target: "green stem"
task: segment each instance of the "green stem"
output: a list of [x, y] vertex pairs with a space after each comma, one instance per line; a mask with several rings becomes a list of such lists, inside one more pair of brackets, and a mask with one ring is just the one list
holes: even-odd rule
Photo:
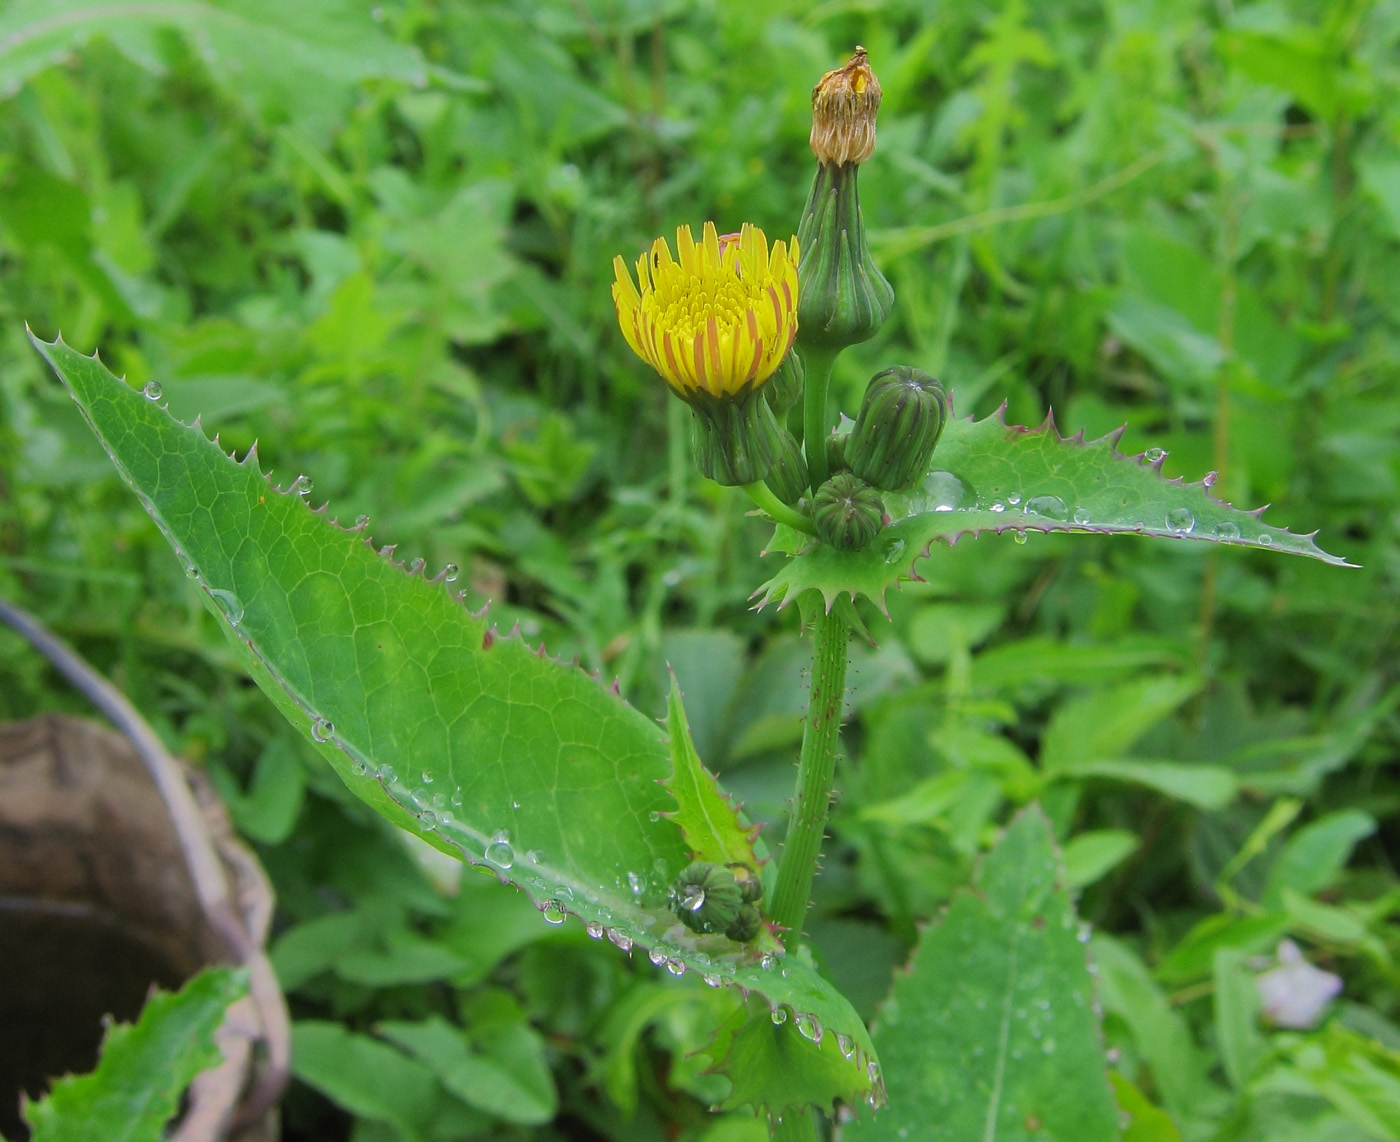
[[849, 628], [845, 617], [830, 611], [817, 616], [809, 703], [796, 786], [769, 918], [784, 929], [783, 941], [790, 950], [799, 945], [829, 806], [845, 688]]
[[806, 371], [804, 403], [803, 434], [806, 458], [813, 492], [829, 478], [826, 450], [826, 439], [828, 434], [827, 413], [828, 388], [833, 365], [840, 350], [833, 350], [824, 346], [804, 345], [799, 348]]
[[740, 486], [756, 506], [777, 522], [801, 531], [809, 535], [816, 535], [815, 526], [809, 518], [781, 501], [762, 481]]

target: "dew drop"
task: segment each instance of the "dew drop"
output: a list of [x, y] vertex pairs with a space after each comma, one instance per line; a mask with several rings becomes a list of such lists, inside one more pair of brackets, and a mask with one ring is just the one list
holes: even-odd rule
[[163, 392], [162, 386], [158, 381], [150, 380], [144, 386], [142, 391], [144, 396], [151, 401], [156, 401], [162, 398]]
[[449, 799], [451, 805], [455, 807], [460, 807], [463, 802], [463, 790], [458, 786], [451, 795]]
[[880, 1080], [880, 1068], [876, 1062], [872, 1061], [867, 1064], [867, 1079], [872, 1083], [878, 1083]]
[[407, 569], [410, 574], [417, 574], [421, 572], [425, 565], [425, 559], [418, 557], [411, 561]]
[[559, 925], [563, 923], [567, 915], [565, 907], [559, 900], [551, 899], [541, 909], [542, 915], [546, 922], [552, 925]]
[[457, 580], [459, 576], [459, 568], [457, 564], [453, 563], [447, 563], [444, 568], [443, 577], [446, 582], [453, 582]]
[[304, 475], [297, 477], [293, 484], [293, 488], [299, 496], [306, 497], [310, 495], [313, 485], [311, 479]]
[[661, 812], [654, 810], [648, 813], [648, 820], [653, 823], [658, 823], [661, 819]]
[[684, 887], [678, 907], [695, 914], [704, 906], [706, 899], [706, 894], [702, 886], [692, 884], [688, 884]]
[[354, 524], [355, 529], [362, 529], [368, 526], [370, 522], [370, 517], [366, 514], [361, 514], [356, 517]]
[[319, 743], [326, 743], [331, 737], [334, 731], [333, 723], [319, 717], [312, 721], [310, 732], [313, 740]]
[[1013, 541], [1018, 545], [1025, 545], [1028, 538], [1026, 531], [1023, 529], [1018, 529], [1013, 532]]
[[509, 833], [505, 830], [498, 830], [492, 837], [485, 850], [485, 859], [492, 864], [503, 870], [508, 870], [513, 866], [515, 854], [509, 840]]
[[1025, 503], [1023, 511], [1027, 515], [1037, 515], [1059, 521], [1067, 520], [1070, 514], [1067, 505], [1061, 497], [1053, 495], [1042, 495], [1029, 498]]
[[930, 472], [922, 483], [921, 494], [912, 500], [910, 507], [916, 512], [950, 512], [966, 506], [974, 499], [966, 484], [951, 473], [944, 471]]
[[610, 929], [607, 934], [609, 940], [623, 952], [630, 953], [634, 943], [629, 935], [617, 929]]
[[644, 889], [644, 881], [636, 872], [628, 871], [627, 875], [627, 879], [630, 890], [635, 895], [640, 895]]
[[702, 974], [702, 979], [706, 986], [712, 988], [718, 988], [721, 984], [721, 980], [718, 975], [709, 973]]
[[666, 968], [669, 973], [674, 976], [679, 977], [684, 975], [686, 971], [686, 965], [680, 959], [668, 959], [666, 962]]
[[1184, 507], [1178, 507], [1169, 511], [1166, 517], [1167, 528], [1175, 534], [1182, 535], [1188, 534], [1195, 528], [1196, 522], [1194, 515], [1190, 510]]
[[655, 966], [659, 967], [665, 964], [667, 960], [666, 952], [658, 948], [651, 948], [648, 953], [649, 961]]
[[378, 777], [385, 785], [391, 785], [395, 783], [397, 779], [397, 775], [395, 770], [392, 765], [388, 763], [383, 763], [378, 770]]
[[846, 1035], [838, 1033], [836, 1037], [836, 1041], [839, 1049], [844, 1058], [848, 1060], [853, 1058], [855, 1049], [853, 1039]]
[[824, 1029], [820, 1021], [812, 1013], [796, 1013], [794, 1020], [794, 1024], [801, 1035], [805, 1038], [819, 1044], [824, 1034]]
[[1213, 534], [1215, 538], [1223, 540], [1238, 540], [1241, 536], [1241, 532], [1239, 527], [1233, 522], [1227, 521], [1216, 525], [1213, 529]]
[[999, 501], [991, 503], [989, 510], [994, 513], [1002, 514], [1005, 510], [1005, 504]]
[[1145, 460], [1149, 463], [1158, 463], [1165, 459], [1167, 453], [1161, 447], [1154, 447], [1148, 449], [1143, 455]]
[[244, 616], [244, 609], [238, 598], [231, 592], [221, 589], [211, 589], [209, 593], [216, 603], [231, 626], [239, 626]]
[[432, 784], [434, 780], [434, 776], [430, 771], [424, 770], [421, 774], [421, 779], [424, 784]]
[[604, 934], [604, 928], [601, 923], [594, 921], [588, 921], [586, 924], [586, 931], [589, 937], [596, 940], [602, 938]]
[[772, 953], [765, 952], [760, 959], [759, 965], [762, 970], [769, 971], [775, 966], [776, 958]]
[[437, 828], [438, 820], [436, 815], [432, 810], [424, 809], [417, 816], [418, 821], [421, 828], [427, 831], [432, 831]]
[[773, 1024], [777, 1025], [781, 1025], [785, 1023], [788, 1017], [786, 1008], [780, 1005], [773, 1008], [770, 1013]]
[[191, 580], [198, 580], [200, 577], [200, 573], [196, 567], [192, 565], [188, 565], [185, 572], [187, 578]]
[[1007, 501], [1009, 505], [1014, 507], [1020, 505], [1022, 498], [1020, 494], [1012, 494], [1008, 496]]
[[1086, 526], [1090, 524], [1090, 516], [1087, 510], [1082, 508], [1076, 508], [1073, 513], [1072, 519], [1075, 524], [1082, 526]]
[[1273, 537], [1267, 533], [1261, 533], [1258, 538], [1257, 542], [1263, 546], [1271, 546], [1273, 542]]

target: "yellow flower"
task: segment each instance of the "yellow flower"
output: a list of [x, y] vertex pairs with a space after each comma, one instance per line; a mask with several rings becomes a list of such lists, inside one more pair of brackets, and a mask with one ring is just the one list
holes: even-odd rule
[[746, 223], [738, 235], [719, 236], [713, 223], [705, 222], [701, 243], [696, 244], [688, 225], [676, 229], [678, 258], [673, 258], [665, 238], [658, 238], [638, 261], [635, 284], [621, 256], [614, 259], [616, 278], [612, 291], [622, 332], [632, 349], [662, 376], [672, 390], [688, 402], [701, 394], [725, 400], [758, 388], [773, 374], [794, 342], [797, 325], [797, 239], [775, 242], [770, 249], [763, 231]]

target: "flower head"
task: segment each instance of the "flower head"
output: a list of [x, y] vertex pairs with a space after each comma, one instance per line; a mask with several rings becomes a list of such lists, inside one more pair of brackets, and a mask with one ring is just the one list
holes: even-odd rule
[[812, 92], [813, 121], [810, 136], [811, 149], [821, 163], [836, 166], [862, 163], [870, 157], [875, 148], [876, 133], [875, 122], [883, 92], [869, 64], [865, 48], [857, 46], [851, 59], [842, 67], [825, 73]]
[[637, 282], [633, 281], [621, 256], [614, 259], [616, 281], [611, 289], [622, 331], [630, 347], [662, 376], [670, 388], [689, 403], [707, 396], [725, 400], [752, 391], [772, 376], [790, 348], [796, 335], [798, 292], [796, 238], [770, 246], [762, 230], [746, 223], [739, 234], [719, 236], [713, 223], [706, 222], [698, 245], [687, 225], [676, 229], [677, 257], [673, 257], [665, 238], [658, 238], [636, 264]]

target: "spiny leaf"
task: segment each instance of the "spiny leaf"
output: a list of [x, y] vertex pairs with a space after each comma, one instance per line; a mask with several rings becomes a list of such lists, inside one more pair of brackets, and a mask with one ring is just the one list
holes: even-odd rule
[[[689, 860], [680, 832], [660, 815], [674, 804], [658, 782], [672, 771], [661, 728], [596, 679], [489, 625], [484, 612], [470, 613], [444, 573], [429, 581], [418, 560], [407, 570], [355, 529], [345, 529], [303, 502], [310, 485], [300, 477], [279, 493], [258, 468], [254, 451], [237, 463], [209, 439], [59, 340], [47, 344], [30, 335], [34, 345], [56, 370], [119, 470], [171, 544], [254, 680], [353, 791], [382, 815], [450, 855], [493, 869], [499, 878], [525, 890], [553, 923], [576, 913], [596, 939], [605, 935], [623, 951], [646, 948], [653, 964], [763, 994], [772, 1006], [806, 1014], [859, 1043], [865, 1059], [874, 1058], [864, 1025], [844, 997], [802, 960], [687, 931], [670, 910], [667, 889]], [[864, 1063], [850, 1062], [848, 1080], [852, 1097], [869, 1089]]]
[[721, 792], [715, 778], [704, 767], [692, 741], [677, 680], [672, 673], [666, 721], [673, 773], [662, 782], [675, 798], [678, 808], [667, 814], [680, 828], [692, 855], [697, 859], [723, 865], [744, 863], [757, 870], [760, 862], [753, 848], [758, 827], [745, 825], [732, 799]]
[[972, 890], [957, 895], [941, 922], [924, 931], [908, 971], [900, 974], [877, 1017], [875, 1039], [885, 1058], [890, 1106], [873, 1120], [850, 1123], [842, 1137], [848, 1142], [918, 1138], [936, 1142], [962, 1142], [971, 1138], [1018, 1142], [1073, 1138], [1077, 1142], [1115, 1142], [1119, 1126], [1095, 1009], [1091, 978], [1072, 903], [1063, 885], [1048, 820], [1033, 806], [1014, 821], [977, 873]]
[[785, 605], [809, 590], [819, 592], [828, 610], [841, 595], [864, 596], [884, 610], [886, 589], [904, 579], [918, 579], [914, 566], [938, 539], [953, 543], [963, 535], [1005, 531], [1131, 534], [1255, 547], [1308, 556], [1341, 567], [1348, 563], [1317, 548], [1313, 533], [1301, 535], [1260, 522], [1264, 508], [1244, 512], [1211, 496], [1214, 474], [1190, 484], [1160, 475], [1166, 454], [1157, 448], [1135, 456], [1116, 451], [1123, 429], [1086, 443], [1082, 431], [1069, 439], [1060, 435], [1050, 414], [1038, 429], [1006, 425], [1004, 407], [981, 421], [953, 418], [949, 418], [925, 481], [909, 493], [885, 495], [885, 506], [893, 521], [861, 552], [842, 552], [779, 526], [771, 549], [796, 556], [754, 594], [760, 608], [773, 602]]
[[790, 1109], [814, 1107], [826, 1113], [833, 1114], [837, 1100], [857, 1106], [847, 1078], [852, 1061], [866, 1068], [868, 1083], [860, 1092], [864, 1103], [872, 1108], [884, 1103], [884, 1086], [878, 1068], [864, 1046], [841, 1032], [831, 1032], [810, 1016], [787, 1017], [782, 1008], [775, 1016], [763, 1004], [752, 1001], [742, 1007], [719, 1029], [706, 1051], [717, 1063], [710, 1069], [731, 1079], [732, 1091], [721, 1107], [729, 1110], [751, 1105], [756, 1111], [778, 1117]]
[[136, 1024], [114, 1024], [107, 1030], [98, 1067], [90, 1074], [58, 1080], [44, 1100], [26, 1105], [24, 1114], [33, 1130], [32, 1142], [92, 1142], [158, 1142], [178, 1109], [182, 1092], [199, 1073], [223, 1061], [214, 1037], [230, 1004], [247, 991], [245, 974], [228, 969], [209, 969], [192, 978], [178, 993], [155, 992], [146, 1003]]

